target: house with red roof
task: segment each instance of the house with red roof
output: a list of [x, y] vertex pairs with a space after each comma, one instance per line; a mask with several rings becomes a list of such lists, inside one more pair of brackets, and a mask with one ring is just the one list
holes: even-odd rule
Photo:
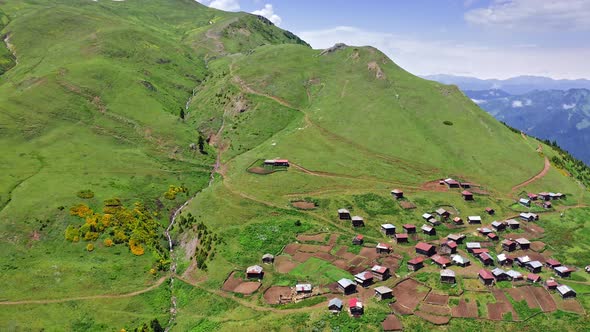
[[364, 241], [364, 236], [360, 234], [357, 234], [352, 240], [352, 244], [355, 245], [362, 245]]
[[384, 243], [378, 243], [376, 247], [376, 252], [379, 254], [387, 254], [391, 252], [392, 251], [392, 247], [390, 244]]
[[464, 200], [469, 201], [475, 200], [474, 199], [473, 194], [470, 192], [466, 190], [465, 190], [461, 193], [462, 195]]
[[409, 235], [406, 233], [396, 233], [395, 236], [396, 242], [399, 243], [407, 243], [409, 240]]
[[362, 302], [359, 298], [352, 298], [350, 299], [349, 300], [349, 311], [351, 315], [357, 317], [364, 314], [364, 306]]
[[382, 281], [387, 280], [390, 276], [390, 269], [387, 267], [379, 265], [376, 265], [372, 267], [371, 271], [375, 279]]
[[423, 267], [424, 257], [423, 257], [420, 256], [413, 259], [409, 260], [407, 264], [408, 270], [413, 271], [417, 271]]
[[403, 228], [407, 234], [417, 233], [416, 232], [416, 226], [412, 224], [405, 224], [404, 223]]
[[436, 254], [432, 256], [431, 257], [432, 261], [441, 268], [445, 269], [447, 267], [451, 265], [451, 262], [447, 257], [439, 255], [440, 254]]
[[421, 254], [429, 257], [435, 254], [436, 252], [436, 248], [432, 245], [427, 243], [421, 242], [419, 242], [415, 247], [415, 251], [417, 254]]
[[478, 272], [478, 277], [479, 279], [484, 285], [489, 286], [493, 285], [495, 283], [495, 279], [493, 275], [490, 271], [483, 269]]
[[451, 240], [444, 242], [441, 245], [441, 247], [440, 252], [444, 254], [455, 254], [457, 251], [458, 246], [457, 243]]

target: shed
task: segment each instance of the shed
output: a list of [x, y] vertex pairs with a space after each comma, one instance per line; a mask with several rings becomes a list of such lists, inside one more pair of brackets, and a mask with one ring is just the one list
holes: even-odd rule
[[473, 194], [470, 192], [466, 190], [461, 193], [462, 195], [464, 200], [468, 201], [472, 201], [474, 198], [473, 199]]
[[352, 244], [355, 245], [362, 245], [364, 241], [364, 239], [363, 235], [359, 234], [357, 234], [352, 240]]
[[557, 287], [557, 291], [563, 299], [567, 299], [574, 298], [576, 297], [576, 293], [573, 289], [566, 285], [561, 285]]
[[502, 231], [506, 229], [506, 224], [504, 222], [494, 221], [491, 223], [491, 227], [495, 229], [497, 231]]
[[523, 279], [523, 275], [519, 272], [514, 270], [510, 270], [506, 272], [510, 280], [515, 281], [521, 280]]
[[538, 194], [538, 198], [541, 200], [547, 201], [551, 199], [550, 193], [546, 192], [542, 192]]
[[543, 208], [548, 209], [552, 208], [552, 203], [550, 201], [546, 201], [544, 202], [543, 203]]
[[534, 201], [538, 199], [538, 195], [533, 193], [528, 193], [527, 196], [530, 200]]
[[375, 279], [382, 281], [387, 280], [390, 276], [390, 269], [387, 267], [379, 265], [376, 265], [372, 267], [371, 271]]
[[263, 277], [263, 269], [261, 266], [257, 265], [255, 265], [248, 267], [246, 270], [246, 274], [247, 278], [252, 279], [262, 279]]
[[346, 208], [342, 208], [338, 210], [338, 215], [340, 220], [350, 220], [351, 218], [351, 216], [349, 210], [345, 209]]
[[537, 283], [541, 281], [541, 279], [540, 275], [532, 273], [529, 273], [527, 276], [527, 281], [531, 283]]
[[515, 241], [520, 250], [527, 250], [530, 248], [530, 244], [531, 244], [529, 240], [525, 238], [519, 238], [515, 240]]
[[494, 209], [490, 207], [486, 207], [485, 210], [485, 212], [489, 215], [493, 215], [495, 214], [495, 210]]
[[501, 242], [503, 250], [510, 252], [515, 251], [517, 246], [517, 245], [514, 241], [507, 239], [506, 239]]
[[453, 219], [453, 223], [457, 225], [459, 225], [463, 224], [463, 219], [459, 217], [454, 217]]
[[466, 237], [464, 234], [450, 234], [447, 236], [447, 240], [453, 241], [458, 244], [461, 244]]
[[538, 261], [530, 261], [524, 266], [532, 273], [540, 273], [542, 268], [542, 263]]
[[467, 242], [466, 244], [466, 248], [468, 252], [473, 253], [473, 250], [476, 249], [481, 249], [481, 244], [478, 242]]
[[524, 213], [520, 213], [519, 217], [523, 220], [530, 222], [538, 220], [538, 215], [530, 212], [522, 212]]
[[553, 290], [557, 288], [558, 284], [552, 277], [551, 279], [550, 279], [546, 281], [544, 286], [549, 290]]
[[267, 253], [262, 256], [262, 262], [266, 264], [272, 264], [274, 261], [274, 255]]
[[493, 259], [489, 253], [485, 252], [483, 253], [482, 253], [477, 256], [478, 258], [482, 263], [485, 266], [493, 265], [494, 263]]
[[332, 298], [328, 303], [328, 309], [333, 313], [338, 313], [342, 310], [343, 304], [342, 300], [341, 300], [338, 298]]
[[513, 259], [505, 254], [501, 253], [503, 254], [498, 254], [497, 257], [498, 264], [502, 265], [503, 266], [512, 265], [513, 263]]
[[359, 273], [354, 276], [357, 284], [363, 287], [368, 287], [369, 285], [373, 283], [373, 281], [374, 277], [372, 273], [368, 271], [364, 271], [364, 272]]
[[398, 189], [395, 189], [391, 191], [392, 196], [397, 199], [402, 199], [404, 196], [404, 194], [402, 190]]
[[412, 224], [405, 224], [404, 223], [403, 228], [407, 234], [417, 233], [416, 232], [416, 226]]
[[512, 229], [519, 229], [520, 227], [520, 222], [516, 220], [512, 219], [510, 219], [506, 221], [507, 225]]
[[530, 256], [520, 256], [515, 259], [516, 263], [521, 267], [523, 267], [531, 261], [529, 257]]
[[386, 254], [390, 253], [392, 249], [391, 245], [390, 245], [386, 243], [378, 243], [376, 246], [376, 252], [379, 254]]
[[396, 232], [396, 226], [393, 225], [393, 224], [387, 223], [389, 224], [382, 224], [381, 227], [381, 232], [387, 236], [393, 236]]
[[450, 266], [451, 262], [447, 257], [439, 255], [440, 254], [436, 254], [432, 256], [431, 257], [432, 261], [441, 268], [445, 269], [446, 267]]
[[493, 232], [493, 230], [489, 228], [485, 227], [481, 227], [483, 228], [478, 228], [478, 232], [483, 235], [486, 235]]
[[479, 216], [469, 216], [468, 219], [469, 224], [481, 224], [482, 220], [483, 219]]
[[355, 227], [363, 227], [364, 225], [364, 219], [362, 217], [358, 216], [354, 216], [352, 217], [351, 218], [352, 226]]
[[526, 207], [530, 207], [531, 203], [530, 199], [522, 198], [519, 199], [519, 204], [520, 204]]
[[561, 266], [562, 264], [558, 261], [554, 259], [547, 259], [546, 262], [546, 266], [552, 269], [556, 269], [554, 268]]
[[466, 267], [470, 265], [470, 260], [460, 255], [453, 255], [452, 258], [452, 263], [458, 266], [462, 267]]
[[449, 269], [445, 269], [440, 271], [440, 281], [444, 283], [449, 283], [453, 284], [456, 283], [456, 279], [455, 272]]
[[421, 229], [424, 234], [431, 235], [431, 236], [436, 235], [436, 229], [433, 227], [429, 225], [424, 224], [421, 228]]
[[396, 243], [407, 243], [409, 238], [408, 234], [406, 233], [399, 233], [395, 234]]
[[359, 298], [353, 298], [349, 299], [349, 311], [352, 316], [359, 316], [363, 314], [364, 312], [364, 308], [363, 304]]
[[478, 272], [478, 277], [481, 282], [485, 285], [493, 285], [495, 281], [494, 276], [487, 270], [483, 269]]
[[342, 278], [338, 282], [337, 281], [339, 290], [343, 292], [344, 295], [352, 294], [352, 293], [356, 292], [356, 284], [351, 280], [346, 278]]
[[389, 287], [383, 286], [379, 286], [374, 289], [375, 291], [375, 296], [380, 300], [388, 299], [393, 298], [393, 291]]
[[455, 254], [457, 251], [458, 246], [457, 243], [451, 240], [444, 242], [441, 244], [441, 248], [440, 251], [445, 254]]
[[419, 242], [415, 247], [415, 251], [417, 254], [421, 254], [429, 257], [435, 254], [436, 252], [436, 248], [432, 245], [427, 243], [421, 242]]
[[455, 180], [451, 178], [448, 178], [444, 180], [444, 183], [450, 188], [459, 188], [460, 186], [460, 182]]
[[417, 271], [423, 267], [424, 257], [416, 257], [416, 258], [409, 260], [407, 264], [408, 270], [413, 271]]
[[494, 268], [491, 272], [494, 277], [494, 280], [495, 278], [496, 282], [503, 281], [508, 279], [508, 277], [507, 273], [503, 270], [499, 268]]
[[439, 217], [447, 219], [446, 218], [450, 217], [450, 212], [448, 211], [443, 208], [439, 208], [435, 211], [437, 214]]
[[556, 273], [559, 277], [564, 278], [570, 277], [571, 272], [573, 272], [573, 270], [568, 267], [564, 266], [559, 266], [554, 269]]
[[297, 294], [306, 293], [311, 293], [313, 288], [311, 284], [307, 283], [303, 284], [296, 284], [295, 289]]
[[424, 213], [422, 216], [423, 219], [427, 221], [431, 220], [429, 219], [434, 219], [434, 216], [432, 214], [428, 213]]

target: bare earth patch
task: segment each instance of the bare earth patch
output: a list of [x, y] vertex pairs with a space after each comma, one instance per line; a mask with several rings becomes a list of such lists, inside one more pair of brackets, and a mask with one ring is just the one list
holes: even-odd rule
[[459, 302], [458, 306], [451, 309], [452, 315], [453, 317], [470, 318], [477, 318], [478, 316], [478, 312], [477, 305], [475, 302], [471, 302], [467, 303], [463, 298]]
[[260, 282], [255, 282], [245, 281], [240, 278], [235, 278], [235, 272], [232, 272], [222, 286], [222, 290], [232, 292], [240, 293], [246, 295], [250, 295], [256, 291], [260, 288], [261, 284]]
[[580, 314], [584, 314], [585, 313], [584, 309], [580, 303], [575, 299], [568, 299], [564, 300], [557, 293], [552, 297], [554, 298], [558, 308], [561, 310]]
[[450, 315], [450, 309], [448, 306], [428, 304], [429, 303], [422, 303], [420, 306], [419, 310], [426, 313], [443, 316], [447, 316]]
[[292, 202], [292, 204], [295, 208], [303, 210], [312, 210], [316, 208], [316, 206], [315, 204], [311, 202], [301, 201], [295, 201], [297, 202]]
[[415, 315], [424, 319], [436, 325], [442, 325], [447, 324], [450, 320], [450, 316], [443, 316], [433, 315], [422, 311], [419, 311], [415, 312]]
[[382, 323], [382, 327], [383, 331], [399, 331], [403, 330], [403, 326], [401, 321], [400, 321], [398, 317], [393, 314], [391, 314], [387, 316], [387, 317]]
[[300, 246], [299, 244], [291, 243], [292, 244], [288, 244], [284, 249], [283, 252], [287, 254], [292, 256], [296, 253]]
[[393, 289], [393, 294], [397, 300], [392, 306], [393, 309], [402, 314], [411, 314], [417, 306], [419, 302], [423, 300], [426, 296], [428, 292], [418, 292], [419, 283], [412, 279], [408, 279], [403, 281], [396, 285]]
[[309, 253], [298, 252], [293, 255], [293, 259], [294, 259], [299, 262], [302, 263], [308, 260], [309, 258], [313, 256], [313, 255]]
[[[506, 290], [511, 297], [516, 301], [520, 301], [525, 300], [530, 308], [540, 308], [540, 307], [531, 288], [534, 288], [531, 286], [522, 286], [524, 287], [511, 288]], [[520, 318], [526, 318], [525, 316]]]
[[291, 296], [291, 289], [290, 287], [282, 286], [272, 286], [265, 292], [263, 296], [265, 300], [268, 304], [277, 304], [281, 303], [279, 302], [280, 298], [290, 298]]
[[438, 294], [432, 292], [430, 293], [429, 293], [425, 300], [426, 303], [438, 305], [448, 305], [449, 296], [448, 295]]
[[531, 292], [533, 293], [543, 312], [550, 312], [555, 311], [557, 310], [557, 306], [555, 302], [547, 290], [543, 288], [539, 287], [530, 287]]
[[275, 270], [280, 273], [287, 273], [289, 272], [297, 266], [297, 263], [293, 262], [289, 257], [285, 256], [277, 256], [275, 259], [274, 266], [275, 264]]

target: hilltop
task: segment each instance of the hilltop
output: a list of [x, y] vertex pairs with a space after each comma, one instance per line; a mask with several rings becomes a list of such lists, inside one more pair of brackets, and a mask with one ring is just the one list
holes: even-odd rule
[[[410, 330], [551, 328], [558, 319], [565, 329], [576, 330], [587, 323], [589, 277], [580, 268], [590, 263], [590, 240], [583, 230], [590, 215], [588, 191], [566, 167], [549, 163], [560, 151], [502, 125], [454, 87], [423, 79], [406, 72], [376, 48], [341, 45], [330, 51], [312, 49], [303, 40], [256, 15], [215, 11], [191, 0], [100, 2], [14, 0], [0, 4], [7, 43], [0, 54], [6, 72], [0, 77], [0, 121], [1, 161], [7, 171], [0, 175], [0, 226], [2, 286], [0, 325], [1, 329], [98, 330], [170, 327], [174, 330], [296, 329], [378, 330], [386, 316]], [[578, 291], [578, 299], [565, 301], [541, 287], [515, 288], [508, 282], [485, 288], [476, 280], [481, 264], [473, 257], [473, 266], [465, 270], [452, 265], [459, 279], [455, 287], [439, 283], [439, 268], [429, 262], [420, 272], [411, 272], [406, 265], [415, 256], [414, 245], [421, 240], [439, 248], [450, 233], [465, 233], [469, 241], [483, 242], [493, 255], [502, 252], [502, 246], [478, 234], [477, 225], [456, 226], [446, 219], [436, 226], [437, 235], [413, 234], [405, 245], [382, 233], [381, 224], [393, 224], [400, 233], [404, 224], [423, 225], [422, 214], [442, 208], [460, 217], [483, 215], [484, 226], [531, 211], [540, 214], [539, 222], [522, 222], [522, 229], [498, 233], [501, 238], [526, 237], [536, 244], [529, 254], [540, 259], [555, 258], [578, 269], [564, 282]], [[335, 282], [370, 268], [374, 263], [389, 267], [392, 277], [377, 284], [394, 289], [395, 300], [375, 301], [373, 287], [358, 289], [357, 295], [365, 304], [365, 314], [357, 319], [327, 312], [328, 298], [344, 298]], [[566, 194], [547, 211], [535, 204], [526, 208], [515, 203], [520, 197], [546, 191]], [[448, 177], [470, 185], [475, 201], [465, 201], [460, 190], [438, 183]], [[292, 287], [297, 283], [312, 283], [312, 297], [291, 302]], [[366, 227], [356, 228], [336, 214], [342, 207], [363, 218]], [[523, 301], [531, 293], [543, 301], [542, 310]], [[375, 245], [380, 242], [392, 246], [391, 254], [376, 254]], [[288, 159], [290, 167], [268, 165], [267, 159]], [[395, 188], [404, 191], [405, 200], [394, 200], [390, 192]], [[248, 266], [262, 265], [265, 274], [251, 273], [245, 273]], [[441, 304], [428, 303], [427, 293], [447, 299]], [[274, 254], [273, 265], [260, 262], [264, 254]], [[353, 245], [350, 240], [360, 234], [365, 244]], [[495, 215], [484, 215], [486, 206], [494, 209]], [[543, 279], [555, 274], [544, 268]], [[464, 256], [465, 243], [458, 246]]]

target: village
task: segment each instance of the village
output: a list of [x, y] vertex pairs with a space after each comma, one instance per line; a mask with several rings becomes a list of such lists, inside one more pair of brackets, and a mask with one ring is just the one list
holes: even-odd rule
[[[382, 240], [375, 244], [365, 241], [363, 230], [370, 221], [343, 207], [334, 212], [334, 220], [358, 232], [349, 241], [350, 247], [359, 247], [358, 254], [351, 253], [347, 247], [335, 247], [338, 234], [303, 234], [298, 236], [297, 242], [287, 244], [278, 255], [267, 253], [243, 271], [245, 277], [243, 281], [230, 274], [222, 289], [249, 295], [259, 290], [266, 271], [277, 273], [288, 273], [301, 264], [306, 264], [312, 260], [319, 260], [350, 273], [350, 277], [340, 278], [326, 284], [313, 284], [304, 279], [290, 286], [272, 286], [264, 290], [263, 298], [269, 305], [282, 305], [299, 302], [319, 295], [326, 296], [325, 310], [337, 314], [344, 312], [352, 317], [361, 317], [368, 309], [366, 303], [370, 301], [387, 302], [392, 312], [383, 323], [384, 330], [401, 330], [402, 326], [399, 315], [414, 314], [434, 324], [446, 324], [453, 317], [505, 320], [507, 314], [515, 320], [520, 318], [507, 296], [516, 301], [525, 300], [529, 307], [546, 313], [561, 309], [584, 314], [584, 309], [575, 299], [577, 295], [576, 290], [560, 281], [568, 279], [572, 272], [583, 269], [590, 274], [590, 266], [583, 267], [565, 266], [552, 257], [544, 254], [545, 243], [532, 240], [532, 235], [541, 228], [542, 218], [530, 208], [551, 209], [553, 203], [565, 199], [566, 195], [561, 193], [543, 192], [523, 195], [514, 202], [529, 210], [502, 220], [496, 220], [496, 211], [489, 207], [482, 209], [480, 215], [459, 215], [442, 207], [422, 213], [420, 220], [397, 227], [391, 223], [379, 224]], [[465, 202], [475, 201], [473, 184], [449, 178], [438, 180], [438, 185], [457, 190]], [[394, 188], [390, 193], [392, 204], [399, 204], [405, 208], [416, 208], [409, 204], [403, 190]], [[264, 160], [264, 167], [273, 169], [290, 167], [289, 161], [284, 159]], [[437, 237], [437, 228], [441, 225], [457, 230], [443, 237]], [[483, 292], [495, 299], [483, 305], [476, 297]], [[450, 302], [458, 304], [451, 308]]]

